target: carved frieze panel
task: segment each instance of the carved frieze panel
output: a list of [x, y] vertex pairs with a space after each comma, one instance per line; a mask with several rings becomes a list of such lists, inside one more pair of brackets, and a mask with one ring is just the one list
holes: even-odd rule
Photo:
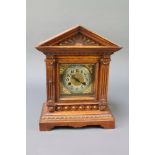
[[98, 110], [99, 108], [99, 106], [97, 105], [59, 105], [57, 106], [56, 107], [56, 111], [79, 111], [94, 110]]

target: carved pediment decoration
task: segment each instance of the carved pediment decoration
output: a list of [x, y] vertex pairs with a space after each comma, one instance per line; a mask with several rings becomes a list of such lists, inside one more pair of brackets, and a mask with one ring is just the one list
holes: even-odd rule
[[90, 38], [86, 36], [81, 33], [78, 33], [74, 35], [73, 36], [63, 40], [60, 42], [54, 45], [59, 46], [101, 46], [101, 44]]

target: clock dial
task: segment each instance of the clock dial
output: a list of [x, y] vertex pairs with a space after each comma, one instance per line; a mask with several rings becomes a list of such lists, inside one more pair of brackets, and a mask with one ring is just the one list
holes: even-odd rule
[[70, 65], [66, 65], [64, 69], [60, 68], [60, 70], [63, 70], [61, 78], [61, 94], [69, 94], [76, 95], [80, 94], [80, 95], [84, 94], [88, 94], [92, 93], [93, 89], [93, 76], [91, 68], [94, 66], [89, 64], [88, 65], [78, 64], [72, 64]]
[[85, 67], [81, 65], [74, 65], [69, 67], [68, 67], [64, 73], [63, 78], [63, 83], [64, 85], [70, 92], [75, 93], [81, 93], [88, 87], [91, 82], [91, 75], [88, 69]]

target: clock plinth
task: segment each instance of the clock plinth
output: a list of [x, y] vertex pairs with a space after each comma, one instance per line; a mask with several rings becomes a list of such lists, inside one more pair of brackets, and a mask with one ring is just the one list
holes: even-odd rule
[[106, 129], [110, 129], [115, 128], [115, 120], [108, 106], [104, 111], [97, 110], [91, 111], [72, 111], [56, 112], [52, 112], [54, 113], [49, 112], [46, 103], [44, 103], [42, 110], [42, 111], [39, 124], [40, 130], [41, 131], [48, 131], [54, 128], [54, 127], [63, 126], [67, 126], [71, 127], [78, 128], [86, 126], [91, 126], [95, 125], [96, 126], [100, 126]]
[[45, 64], [46, 62], [46, 78], [47, 98], [46, 102], [43, 106], [39, 124], [41, 131], [47, 131], [57, 126], [65, 126], [78, 127], [98, 125], [104, 128], [115, 128], [115, 121], [109, 108], [108, 103], [108, 90], [109, 68], [110, 63], [111, 59], [111, 55], [115, 52], [121, 49], [121, 47], [81, 26], [77, 26], [61, 34], [38, 45], [36, 48], [40, 51], [46, 55]]

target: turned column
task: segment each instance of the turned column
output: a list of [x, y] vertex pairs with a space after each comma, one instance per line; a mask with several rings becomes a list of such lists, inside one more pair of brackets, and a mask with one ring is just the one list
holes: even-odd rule
[[109, 70], [110, 59], [111, 61], [110, 56], [111, 55], [103, 55], [100, 59], [100, 69], [99, 73], [100, 71], [99, 78], [99, 109], [102, 111], [106, 109], [108, 102], [107, 98], [108, 96], [108, 86]]
[[50, 112], [54, 112], [55, 110], [55, 74], [56, 76], [55, 71], [55, 58], [53, 57], [48, 58], [48, 56], [45, 61], [46, 63], [46, 74], [47, 90], [47, 103], [48, 109]]

